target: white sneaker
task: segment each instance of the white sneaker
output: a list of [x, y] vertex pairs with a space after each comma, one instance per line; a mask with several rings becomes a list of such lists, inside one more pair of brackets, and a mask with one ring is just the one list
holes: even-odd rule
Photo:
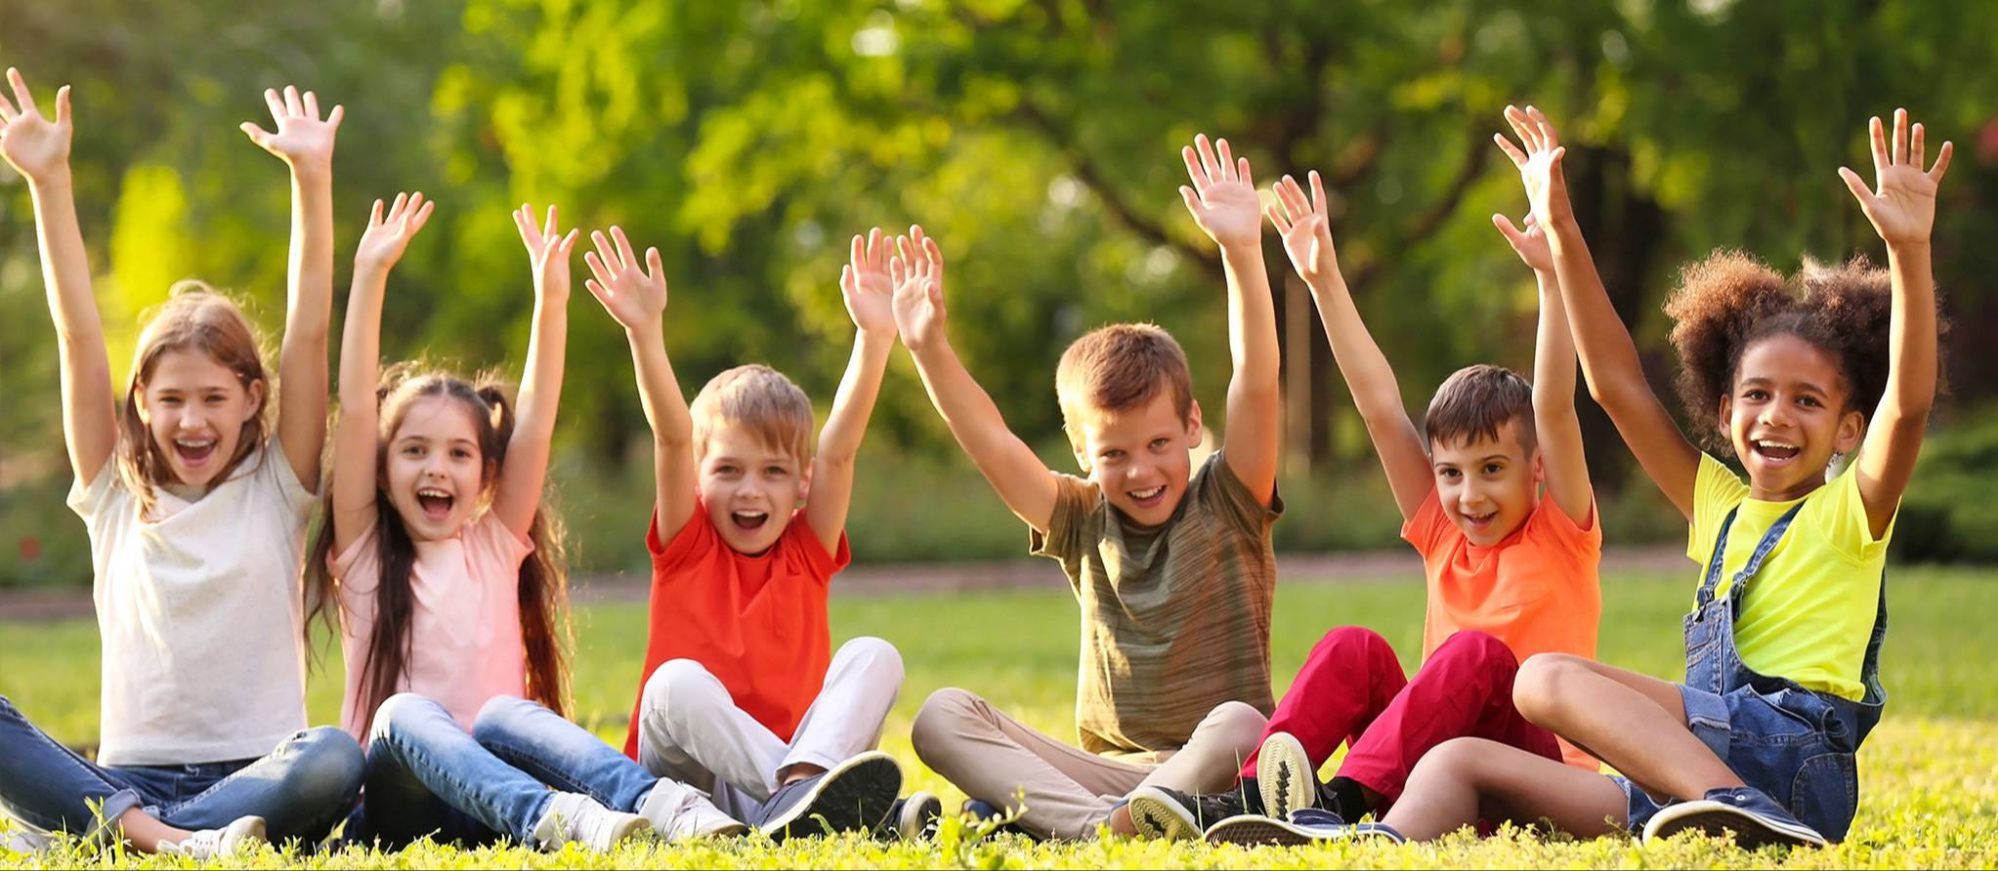
[[0, 849], [23, 854], [38, 854], [50, 849], [52, 841], [48, 835], [26, 828], [14, 828], [5, 833], [4, 839], [0, 839]]
[[187, 856], [198, 861], [205, 861], [232, 855], [266, 842], [266, 822], [261, 816], [243, 816], [221, 829], [199, 830], [179, 842], [162, 841], [158, 843], [158, 853]]
[[557, 792], [533, 833], [534, 839], [544, 849], [556, 849], [567, 843], [576, 843], [593, 852], [608, 852], [620, 841], [642, 834], [651, 829], [648, 820], [641, 816], [612, 811], [588, 796], [576, 793]]
[[653, 831], [671, 843], [701, 838], [739, 836], [748, 833], [748, 826], [722, 812], [697, 790], [669, 779], [662, 779], [647, 795], [639, 808], [639, 814], [649, 822]]

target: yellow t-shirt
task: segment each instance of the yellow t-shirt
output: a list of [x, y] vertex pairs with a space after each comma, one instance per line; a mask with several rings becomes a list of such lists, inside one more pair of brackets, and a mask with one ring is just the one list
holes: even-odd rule
[[[1873, 538], [1853, 468], [1849, 467], [1834, 480], [1803, 498], [1805, 504], [1749, 584], [1733, 633], [1743, 663], [1759, 674], [1788, 678], [1807, 688], [1854, 700], [1863, 699], [1862, 666], [1875, 621], [1892, 523], [1881, 537]], [[1748, 499], [1749, 487], [1718, 459], [1703, 455], [1696, 482], [1694, 510], [1687, 555], [1706, 569], [1722, 522], [1738, 504], [1739, 511], [1729, 532], [1716, 597], [1728, 597], [1733, 575], [1744, 566], [1769, 528], [1799, 500], [1776, 502]]]

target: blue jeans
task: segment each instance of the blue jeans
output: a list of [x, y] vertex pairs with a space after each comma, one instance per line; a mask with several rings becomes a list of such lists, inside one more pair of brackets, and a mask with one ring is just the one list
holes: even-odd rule
[[268, 834], [274, 842], [294, 837], [316, 842], [351, 809], [361, 785], [363, 761], [358, 743], [337, 728], [323, 727], [298, 732], [262, 758], [170, 766], [101, 766], [87, 760], [34, 726], [9, 700], [0, 695], [0, 808], [19, 821], [42, 831], [71, 833], [94, 839], [117, 836], [116, 819], [136, 808], [170, 825], [189, 830], [221, 828], [241, 816], [256, 815], [266, 819]]
[[542, 705], [515, 697], [501, 696], [488, 701], [479, 714], [472, 732], [478, 743], [500, 759], [557, 790], [585, 794], [614, 811], [636, 813], [660, 779], [616, 749]]
[[365, 824], [359, 835], [399, 846], [427, 835], [462, 844], [485, 844], [504, 836], [522, 845], [535, 845], [534, 830], [553, 798], [548, 789], [539, 781], [488, 752], [437, 702], [416, 694], [401, 693], [385, 701], [375, 714], [366, 767]]

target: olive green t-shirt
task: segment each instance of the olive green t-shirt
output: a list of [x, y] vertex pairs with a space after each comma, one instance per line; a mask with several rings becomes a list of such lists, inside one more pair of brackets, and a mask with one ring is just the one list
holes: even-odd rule
[[1180, 749], [1207, 713], [1226, 701], [1243, 701], [1267, 715], [1273, 710], [1269, 669], [1270, 629], [1275, 577], [1271, 529], [1283, 506], [1273, 491], [1270, 506], [1262, 506], [1224, 462], [1224, 451], [1215, 451], [1192, 476], [1177, 511], [1160, 527], [1143, 529], [1112, 508], [1095, 485], [1083, 479], [1060, 474], [1058, 498], [1045, 536], [1033, 532], [1031, 553], [1059, 560], [1075, 591], [1081, 611], [1079, 676], [1076, 714], [1082, 749], [1095, 753], [1147, 753]]

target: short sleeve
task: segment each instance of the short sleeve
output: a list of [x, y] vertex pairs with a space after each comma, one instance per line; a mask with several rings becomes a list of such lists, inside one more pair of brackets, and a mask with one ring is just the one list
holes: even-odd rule
[[1543, 495], [1537, 505], [1529, 522], [1535, 532], [1561, 544], [1563, 550], [1587, 554], [1600, 552], [1603, 538], [1597, 507], [1593, 495], [1586, 516], [1579, 521], [1568, 516], [1556, 500]]
[[1401, 530], [1401, 537], [1412, 546], [1426, 559], [1444, 543], [1446, 534], [1455, 528], [1444, 514], [1437, 489], [1432, 484], [1416, 512], [1406, 520]]
[[1883, 534], [1876, 538], [1872, 534], [1864, 500], [1858, 484], [1855, 464], [1851, 464], [1800, 510], [1799, 521], [1816, 530], [1837, 553], [1856, 563], [1865, 563], [1879, 559], [1890, 543], [1898, 517], [1898, 508]]
[[115, 492], [123, 492], [122, 482], [116, 466], [116, 459], [106, 459], [93, 481], [87, 486], [79, 479], [74, 479], [65, 501], [67, 506], [87, 523], [100, 514]]
[[261, 484], [274, 488], [282, 503], [289, 512], [302, 518], [310, 512], [318, 495], [307, 489], [299, 479], [292, 464], [285, 455], [280, 440], [273, 434], [260, 451], [258, 457], [250, 459], [259, 465], [255, 472]]
[[475, 564], [480, 571], [480, 576], [516, 575], [522, 563], [535, 549], [532, 541], [524, 538], [514, 531], [495, 513], [488, 510], [466, 533], [474, 553]]
[[1748, 496], [1749, 488], [1732, 470], [1715, 457], [1703, 453], [1695, 480], [1693, 513], [1686, 554], [1693, 562], [1705, 564], [1712, 556], [1722, 523], [1730, 512]]
[[851, 560], [849, 541], [844, 531], [840, 534], [835, 551], [829, 553], [817, 535], [810, 527], [803, 509], [795, 511], [784, 535], [793, 551], [801, 556], [805, 568], [814, 579], [824, 582], [849, 565]]
[[705, 506], [698, 502], [688, 519], [670, 540], [662, 542], [659, 536], [657, 507], [648, 519], [646, 527], [646, 544], [655, 571], [667, 571], [696, 559], [710, 548], [718, 533], [714, 528]]
[[1203, 508], [1215, 515], [1227, 518], [1232, 525], [1251, 535], [1262, 536], [1283, 513], [1283, 504], [1279, 493], [1273, 488], [1269, 506], [1261, 504], [1225, 460], [1225, 446], [1208, 456], [1192, 485]]
[[1103, 498], [1097, 487], [1085, 479], [1056, 473], [1057, 495], [1046, 534], [1030, 529], [1030, 554], [1050, 557], [1067, 562], [1078, 557], [1093, 545], [1104, 514]]

